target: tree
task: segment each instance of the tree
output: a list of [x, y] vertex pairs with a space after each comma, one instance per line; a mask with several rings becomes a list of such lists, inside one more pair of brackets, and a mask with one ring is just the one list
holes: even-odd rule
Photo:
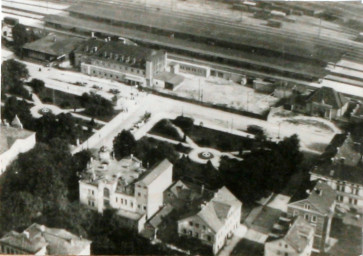
[[114, 111], [112, 102], [108, 100], [97, 94], [93, 93], [87, 94], [89, 93], [83, 93], [80, 100], [81, 101], [81, 105], [86, 109], [85, 112], [86, 114], [97, 117], [103, 116], [109, 116], [113, 115]]
[[37, 79], [34, 78], [27, 84], [32, 87], [34, 92], [37, 94], [39, 93], [45, 88], [44, 81]]
[[21, 55], [22, 53], [22, 48], [25, 43], [29, 42], [29, 37], [28, 32], [25, 26], [19, 23], [20, 24], [15, 25], [12, 29], [13, 38], [14, 42], [14, 46], [16, 53]]
[[29, 92], [23, 87], [23, 80], [28, 78], [29, 74], [28, 70], [24, 64], [19, 62], [12, 59], [3, 62], [1, 66], [2, 72], [1, 71], [2, 76], [1, 77], [1, 86], [3, 91], [8, 92], [27, 98], [31, 97], [30, 96]]
[[10, 122], [14, 119], [15, 115], [17, 115], [26, 129], [33, 130], [35, 125], [35, 120], [32, 116], [29, 109], [29, 104], [24, 101], [18, 101], [15, 97], [11, 97], [6, 99], [5, 104], [3, 110], [3, 118], [4, 118]]
[[134, 137], [131, 133], [132, 132], [124, 130], [116, 136], [113, 141], [113, 148], [115, 155], [116, 159], [121, 159], [131, 154], [134, 150], [136, 146], [136, 141]]

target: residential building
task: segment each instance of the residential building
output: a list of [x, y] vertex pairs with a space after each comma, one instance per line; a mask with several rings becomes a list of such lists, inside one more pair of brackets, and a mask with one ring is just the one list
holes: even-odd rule
[[271, 233], [267, 239], [265, 243], [264, 256], [309, 256], [311, 255], [314, 236], [314, 227], [312, 226], [301, 216], [290, 218], [287, 216], [280, 216], [279, 221], [275, 224]]
[[329, 240], [331, 225], [332, 220], [336, 203], [335, 204], [336, 193], [330, 186], [325, 183], [321, 181], [317, 181], [312, 183], [313, 189], [307, 191], [308, 195], [301, 198], [292, 198], [290, 203], [288, 205], [288, 213], [294, 216], [301, 216], [313, 226], [315, 227], [315, 232], [313, 246], [314, 250], [321, 252], [324, 252], [330, 240]]
[[166, 52], [153, 50], [139, 46], [126, 44], [121, 41], [109, 41], [102, 43], [96, 39], [92, 38], [89, 41], [79, 47], [75, 51], [75, 65], [80, 68], [81, 72], [93, 76], [103, 77], [122, 82], [133, 85], [152, 85], [153, 77], [156, 73], [165, 71], [166, 63]]
[[310, 173], [310, 179], [313, 180], [318, 180], [318, 179], [323, 181], [336, 191], [336, 201], [338, 204], [342, 204], [355, 209], [362, 213], [363, 213], [363, 170], [362, 166], [352, 166], [340, 164], [328, 164], [318, 167], [314, 167]]
[[22, 124], [16, 115], [14, 119], [11, 123], [11, 126], [6, 123], [0, 125], [0, 176], [15, 158], [21, 153], [25, 153], [31, 149], [35, 146], [36, 142], [35, 132], [24, 129]]
[[143, 230], [145, 222], [155, 214], [163, 205], [163, 193], [172, 183], [172, 164], [166, 159], [156, 165], [148, 170], [142, 167], [142, 162], [133, 156], [126, 157], [118, 161], [112, 158], [107, 150], [101, 148], [96, 159], [92, 159], [88, 167], [87, 174], [79, 180], [80, 202], [96, 210], [101, 213], [107, 208], [118, 209], [117, 213], [125, 219], [127, 219], [129, 224], [139, 231]]
[[192, 237], [199, 240], [204, 244], [212, 246], [214, 254], [217, 254], [225, 244], [228, 237], [231, 237], [234, 231], [239, 227], [241, 215], [242, 203], [225, 187], [223, 187], [216, 192], [211, 200], [200, 205], [200, 208], [195, 211], [190, 212], [187, 216], [182, 217], [178, 222], [178, 232], [179, 236], [183, 236]]
[[91, 255], [90, 246], [92, 242], [86, 239], [77, 236], [63, 229], [51, 228], [34, 223], [21, 233], [14, 231], [8, 233], [0, 239], [0, 254], [19, 254], [42, 255]]

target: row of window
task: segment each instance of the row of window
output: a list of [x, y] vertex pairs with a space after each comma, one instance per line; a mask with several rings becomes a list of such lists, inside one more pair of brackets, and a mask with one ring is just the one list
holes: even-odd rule
[[181, 64], [180, 69], [183, 70], [190, 71], [196, 73], [205, 74], [206, 71], [202, 69], [185, 66], [182, 66]]
[[[349, 200], [348, 198], [349, 204], [357, 205], [358, 203], [358, 199], [349, 198]], [[344, 196], [338, 195], [337, 197], [337, 201], [339, 202], [343, 202], [344, 200]]]
[[[346, 183], [344, 182], [338, 182], [337, 185], [337, 191], [345, 192]], [[359, 193], [359, 186], [353, 186], [355, 185], [351, 186], [351, 193], [355, 195], [358, 195]]]
[[95, 205], [95, 201], [91, 200], [88, 200], [88, 205], [94, 207]]
[[[199, 232], [194, 232], [191, 230], [189, 230], [183, 229], [183, 234], [186, 235], [197, 238], [199, 238], [203, 239], [203, 238], [202, 234], [197, 233]], [[213, 238], [209, 235], [205, 235], [207, 236], [204, 236], [204, 239], [208, 240], [206, 241], [211, 241], [212, 239]]]
[[14, 249], [7, 246], [0, 245], [0, 253], [9, 254], [18, 254], [19, 252], [19, 251]]
[[[194, 223], [191, 221], [189, 221], [189, 225], [192, 226], [196, 226], [194, 227], [199, 228], [200, 227], [199, 223]], [[206, 230], [206, 226], [204, 225], [202, 225], [203, 230]]]
[[[312, 221], [310, 222], [315, 223], [317, 222], [317, 216], [313, 215], [312, 215], [305, 213], [304, 215], [304, 219], [308, 221]], [[296, 210], [295, 209], [293, 215], [295, 216], [299, 215], [299, 212]]]
[[[115, 69], [123, 70], [128, 71], [129, 69], [129, 67], [125, 67], [120, 65], [114, 65], [106, 62], [103, 66], [108, 67]], [[145, 75], [145, 71], [142, 71], [138, 69], [136, 69], [136, 73], [138, 74], [142, 74]], [[135, 70], [134, 68], [130, 68], [130, 72], [134, 72]], [[96, 65], [101, 64], [103, 64], [96, 61], [95, 63]]]

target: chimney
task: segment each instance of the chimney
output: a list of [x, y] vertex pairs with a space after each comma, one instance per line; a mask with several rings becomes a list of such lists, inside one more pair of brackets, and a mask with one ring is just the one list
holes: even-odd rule
[[96, 45], [94, 48], [94, 52], [96, 53], [98, 48], [97, 47]]
[[29, 235], [30, 235], [28, 231], [23, 231], [23, 233], [27, 239], [29, 239]]
[[42, 225], [40, 227], [41, 232], [45, 232], [45, 227], [46, 226]]
[[203, 194], [205, 189], [204, 183], [201, 187], [201, 194]]

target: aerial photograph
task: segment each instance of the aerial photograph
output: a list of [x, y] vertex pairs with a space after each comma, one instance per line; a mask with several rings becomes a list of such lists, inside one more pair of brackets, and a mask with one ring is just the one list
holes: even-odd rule
[[250, 256], [363, 256], [363, 1], [175, 0], [1, 0], [0, 225], [0, 255], [83, 255]]

